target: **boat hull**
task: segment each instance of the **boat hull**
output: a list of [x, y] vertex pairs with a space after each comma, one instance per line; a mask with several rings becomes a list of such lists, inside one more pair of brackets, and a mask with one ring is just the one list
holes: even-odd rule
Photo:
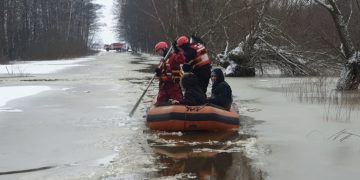
[[235, 111], [228, 111], [218, 108], [211, 106], [192, 106], [176, 105], [167, 106], [153, 107], [148, 111], [147, 118], [147, 125], [150, 129], [154, 130], [171, 131], [226, 131], [231, 130], [238, 129], [240, 125], [239, 116]]

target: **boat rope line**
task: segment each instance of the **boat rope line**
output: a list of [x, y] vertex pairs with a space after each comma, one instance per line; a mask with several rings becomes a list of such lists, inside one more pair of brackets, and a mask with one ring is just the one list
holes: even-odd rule
[[208, 104], [204, 104], [206, 105], [192, 107], [192, 106], [185, 105], [187, 106], [185, 106], [186, 110], [187, 111], [191, 111], [189, 112], [194, 111], [196, 111], [197, 112], [206, 107]]
[[16, 174], [23, 173], [27, 173], [37, 171], [47, 170], [48, 169], [54, 168], [57, 166], [46, 166], [37, 168], [30, 169], [18, 170], [14, 171], [0, 172], [0, 176], [3, 175]]
[[228, 124], [232, 124], [239, 125], [240, 123], [239, 118], [237, 117], [233, 117], [225, 116], [213, 113], [193, 114], [188, 114], [172, 112], [173, 113], [160, 114], [152, 115], [148, 115], [147, 117], [147, 121], [150, 122], [157, 122], [173, 120], [186, 121], [214, 121]]

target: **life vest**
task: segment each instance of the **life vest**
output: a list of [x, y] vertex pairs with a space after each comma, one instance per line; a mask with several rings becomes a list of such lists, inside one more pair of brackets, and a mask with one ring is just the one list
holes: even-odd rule
[[196, 50], [196, 58], [191, 60], [188, 62], [192, 67], [194, 69], [198, 68], [205, 65], [210, 64], [210, 60], [208, 56], [204, 45], [200, 44], [191, 44], [193, 45], [189, 46], [195, 50]]
[[175, 82], [179, 82], [181, 77], [180, 70], [180, 65], [177, 61], [177, 55], [173, 54], [172, 53], [171, 57], [170, 57], [164, 62], [162, 74], [160, 77], [160, 80], [163, 82], [170, 82], [168, 81]]

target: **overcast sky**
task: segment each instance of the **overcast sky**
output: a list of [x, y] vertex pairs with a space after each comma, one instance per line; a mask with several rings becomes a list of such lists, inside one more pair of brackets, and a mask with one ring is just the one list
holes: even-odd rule
[[109, 44], [117, 41], [115, 32], [113, 32], [114, 27], [116, 22], [114, 19], [113, 10], [113, 0], [95, 0], [96, 3], [103, 5], [103, 7], [100, 11], [102, 12], [102, 16], [100, 19], [100, 23], [105, 25], [105, 26], [101, 28], [101, 29], [98, 33], [99, 38], [103, 40], [101, 41], [106, 44]]

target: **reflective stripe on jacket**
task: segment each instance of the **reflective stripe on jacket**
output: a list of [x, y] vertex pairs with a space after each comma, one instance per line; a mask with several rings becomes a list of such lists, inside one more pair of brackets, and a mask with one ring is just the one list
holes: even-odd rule
[[160, 80], [163, 82], [177, 82], [179, 81], [181, 77], [180, 72], [180, 64], [183, 64], [185, 61], [184, 56], [181, 54], [175, 54], [173, 53], [165, 62], [163, 68], [162, 75], [160, 76]]
[[210, 60], [208, 56], [205, 48], [204, 45], [200, 44], [192, 44], [191, 47], [192, 48], [196, 51], [196, 58], [191, 60], [188, 63], [193, 67], [191, 68], [195, 69], [199, 67], [203, 66], [207, 64], [210, 64]]

